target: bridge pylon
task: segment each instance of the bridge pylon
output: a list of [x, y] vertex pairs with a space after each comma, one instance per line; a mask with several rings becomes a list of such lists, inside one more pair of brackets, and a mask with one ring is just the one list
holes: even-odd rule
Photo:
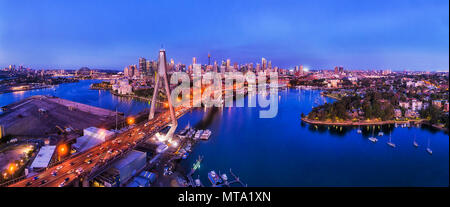
[[165, 135], [169, 137], [170, 139], [173, 134], [173, 133], [177, 127], [177, 120], [175, 116], [175, 112], [173, 106], [171, 98], [169, 83], [168, 81], [167, 68], [166, 54], [164, 49], [160, 49], [158, 59], [158, 70], [156, 76], [156, 80], [154, 88], [154, 91], [152, 99], [151, 106], [148, 119], [150, 120], [154, 118], [155, 108], [156, 103], [159, 89], [160, 85], [160, 81], [163, 81], [162, 84], [165, 90], [166, 96], [167, 96], [169, 109], [171, 121], [172, 126], [169, 132], [172, 132]]

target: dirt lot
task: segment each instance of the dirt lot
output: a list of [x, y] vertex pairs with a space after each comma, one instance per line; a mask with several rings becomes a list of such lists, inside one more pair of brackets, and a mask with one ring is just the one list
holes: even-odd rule
[[115, 112], [104, 109], [53, 97], [43, 96], [34, 96], [4, 107], [5, 112], [0, 115], [0, 125], [4, 126], [8, 135], [27, 137], [45, 137], [51, 134], [57, 134], [60, 130], [55, 126], [58, 126], [63, 129], [70, 127], [74, 130], [81, 130], [92, 126], [108, 128], [115, 124]]

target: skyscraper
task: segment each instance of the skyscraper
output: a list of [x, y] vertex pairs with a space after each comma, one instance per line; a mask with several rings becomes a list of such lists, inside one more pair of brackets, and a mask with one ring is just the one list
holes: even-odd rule
[[135, 78], [139, 76], [139, 72], [137, 66], [135, 65], [130, 65], [128, 68], [129, 77], [133, 77]]
[[127, 68], [126, 66], [124, 69], [124, 73], [123, 71], [125, 77], [130, 77], [129, 70], [128, 66]]
[[217, 61], [214, 61], [213, 71], [217, 73], [218, 72], [218, 68]]
[[153, 72], [152, 61], [148, 60], [146, 62], [146, 71], [148, 76], [152, 76], [154, 71]]
[[267, 65], [267, 60], [263, 57], [261, 61], [262, 70], [265, 70]]
[[139, 73], [141, 73], [137, 76], [143, 75], [146, 75], [147, 68], [146, 63], [147, 65], [147, 62], [145, 58], [141, 57], [140, 59], [139, 57]]
[[212, 65], [210, 64], [211, 56], [208, 52], [208, 65]]
[[196, 58], [197, 57], [193, 57], [192, 60], [192, 64], [196, 64], [197, 63]]

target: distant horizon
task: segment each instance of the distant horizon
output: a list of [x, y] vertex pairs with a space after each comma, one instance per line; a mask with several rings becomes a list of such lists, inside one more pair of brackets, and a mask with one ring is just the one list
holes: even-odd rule
[[192, 57], [197, 57], [198, 62], [207, 63], [207, 55], [211, 53], [211, 61], [217, 60], [220, 64], [222, 59], [231, 59], [232, 63], [260, 62], [262, 57], [272, 61], [272, 65], [282, 68], [292, 68], [296, 65], [303, 65], [312, 68], [331, 68], [342, 65], [347, 68], [388, 69], [395, 71], [445, 71], [449, 70], [449, 1], [399, 0], [395, 1], [381, 0], [376, 2], [352, 0], [342, 1], [324, 0], [319, 2], [307, 0], [246, 0], [211, 1], [201, 0], [185, 1], [181, 0], [125, 2], [112, 0], [107, 3], [98, 0], [65, 2], [51, 0], [29, 1], [25, 5], [18, 1], [0, 0], [0, 7], [4, 9], [0, 14], [0, 65], [22, 65], [34, 68], [79, 68], [85, 65], [101, 69], [121, 70], [130, 64], [137, 64], [139, 56], [155, 60], [161, 46], [166, 49], [168, 59], [173, 58], [175, 62], [192, 63]]
[[[107, 70], [112, 71], [123, 72], [124, 68], [130, 66], [128, 65], [121, 69], [111, 68], [103, 67], [105, 68], [92, 67], [86, 66], [82, 66], [78, 68], [63, 68], [59, 67], [51, 68], [39, 68], [27, 67], [26, 65], [22, 65], [26, 68], [32, 69], [35, 70], [78, 70], [84, 67], [86, 67], [92, 70]], [[450, 71], [448, 70], [413, 70], [405, 69], [401, 70], [387, 69], [349, 69], [344, 66], [344, 70], [347, 71], [379, 71], [390, 70], [393, 72], [445, 72], [449, 73]], [[309, 71], [332, 71], [335, 69], [333, 68], [323, 68], [319, 69], [309, 68]], [[289, 68], [279, 68], [281, 69], [292, 70], [295, 68], [291, 67]], [[0, 69], [3, 69], [8, 68], [9, 64], [8, 66], [2, 67]], [[204, 64], [198, 63], [202, 65], [206, 65], [208, 64]], [[139, 65], [137, 64], [129, 64], [132, 65]], [[17, 67], [21, 65], [15, 65]], [[13, 65], [15, 64], [11, 64], [9, 65]], [[341, 66], [343, 65], [339, 65], [337, 66]], [[183, 64], [185, 63], [180, 63]]]

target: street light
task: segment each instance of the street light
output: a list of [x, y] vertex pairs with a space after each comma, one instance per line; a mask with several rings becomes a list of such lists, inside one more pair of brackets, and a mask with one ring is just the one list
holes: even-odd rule
[[133, 125], [135, 122], [135, 121], [134, 117], [131, 117], [131, 116], [127, 118], [127, 122], [129, 125]]
[[65, 155], [69, 152], [68, 148], [66, 144], [62, 144], [58, 146], [58, 151], [57, 149], [59, 157], [61, 157]]
[[14, 172], [16, 168], [14, 164], [11, 163], [8, 168], [9, 173], [12, 175]]

